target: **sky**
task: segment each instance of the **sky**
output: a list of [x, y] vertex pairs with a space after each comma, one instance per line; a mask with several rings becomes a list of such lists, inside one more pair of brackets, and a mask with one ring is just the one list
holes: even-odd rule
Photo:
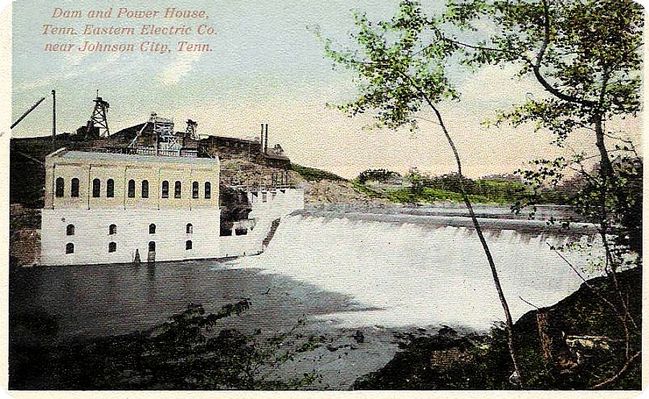
[[[13, 121], [43, 96], [47, 99], [11, 132], [14, 137], [51, 135], [51, 89], [57, 92], [57, 132], [73, 132], [90, 118], [96, 90], [110, 103], [108, 118], [112, 132], [147, 120], [151, 112], [175, 120], [177, 130], [184, 130], [184, 121], [189, 118], [199, 122], [198, 133], [239, 137], [257, 137], [261, 123], [268, 123], [271, 146], [279, 142], [293, 162], [328, 170], [349, 178], [368, 168], [386, 168], [403, 173], [412, 167], [434, 174], [454, 172], [455, 166], [453, 156], [438, 126], [422, 120], [419, 132], [365, 129], [371, 122], [371, 114], [352, 119], [327, 105], [353, 99], [356, 92], [351, 73], [332, 66], [332, 62], [323, 56], [323, 46], [312, 31], [317, 26], [323, 34], [343, 46], [350, 43], [349, 35], [353, 30], [352, 9], [366, 11], [371, 19], [387, 18], [396, 11], [397, 1], [375, 0], [309, 0], [113, 1], [18, 0], [13, 5]], [[451, 74], [462, 95], [461, 101], [442, 105], [441, 109], [463, 159], [465, 173], [472, 178], [494, 173], [508, 173], [525, 166], [528, 160], [561, 154], [550, 142], [553, 136], [546, 132], [534, 132], [531, 126], [515, 129], [510, 127], [486, 128], [480, 122], [494, 116], [496, 110], [522, 101], [528, 96], [542, 96], [543, 92], [533, 80], [511, 80], [515, 68], [487, 67], [472, 74], [451, 66]], [[212, 52], [155, 54], [149, 53], [71, 53], [42, 51], [46, 42], [69, 43], [70, 36], [42, 35], [43, 24], [78, 27], [88, 23], [99, 25], [139, 25], [143, 23], [116, 19], [100, 21], [52, 18], [54, 7], [69, 10], [104, 10], [109, 7], [127, 7], [134, 10], [175, 8], [206, 10], [209, 19], [196, 21], [156, 20], [159, 25], [194, 25], [205, 23], [215, 27], [216, 35], [205, 38], [193, 36], [189, 39], [210, 44]], [[594, 151], [589, 134], [577, 133], [570, 143], [572, 148]], [[616, 126], [629, 132], [639, 140], [639, 120], [626, 120]], [[428, 0], [423, 4], [430, 13], [440, 11], [443, 0]], [[90, 41], [117, 42], [125, 40], [119, 37], [93, 37]], [[152, 38], [165, 43], [175, 38]], [[79, 35], [73, 41], [84, 41]]]

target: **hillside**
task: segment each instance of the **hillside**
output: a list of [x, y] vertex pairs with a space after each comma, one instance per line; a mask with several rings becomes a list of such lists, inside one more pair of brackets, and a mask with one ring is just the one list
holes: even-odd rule
[[[383, 199], [375, 199], [368, 195], [357, 187], [354, 183], [334, 174], [318, 169], [292, 164], [288, 174], [288, 183], [305, 189], [305, 204], [315, 206], [333, 204], [349, 204], [353, 205], [380, 204], [386, 204], [390, 201]], [[224, 159], [221, 163], [221, 178], [224, 183], [235, 185], [242, 184], [257, 185], [269, 184], [271, 174], [283, 171], [279, 169], [257, 164], [241, 159]]]

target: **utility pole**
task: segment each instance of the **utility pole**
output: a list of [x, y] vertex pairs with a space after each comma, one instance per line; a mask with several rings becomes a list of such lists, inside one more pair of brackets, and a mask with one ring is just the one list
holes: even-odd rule
[[53, 106], [52, 123], [52, 144], [54, 147], [56, 132], [56, 91], [52, 89], [52, 95], [53, 103], [52, 108]]

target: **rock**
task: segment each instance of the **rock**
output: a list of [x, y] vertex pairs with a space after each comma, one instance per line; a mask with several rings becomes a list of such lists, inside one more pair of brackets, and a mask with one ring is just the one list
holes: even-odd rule
[[509, 382], [513, 385], [520, 385], [520, 374], [516, 371], [515, 371], [510, 375], [509, 380]]

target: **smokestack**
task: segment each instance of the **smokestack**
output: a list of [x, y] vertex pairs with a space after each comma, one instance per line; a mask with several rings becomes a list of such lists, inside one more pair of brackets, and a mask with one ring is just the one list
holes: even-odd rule
[[264, 125], [262, 122], [261, 127], [260, 144], [260, 151], [263, 151], [264, 133]]
[[264, 153], [267, 154], [268, 146], [268, 124], [266, 124], [265, 127], [265, 134], [264, 149]]
[[52, 137], [53, 141], [56, 134], [56, 94], [55, 90], [52, 90], [53, 107], [52, 126]]

